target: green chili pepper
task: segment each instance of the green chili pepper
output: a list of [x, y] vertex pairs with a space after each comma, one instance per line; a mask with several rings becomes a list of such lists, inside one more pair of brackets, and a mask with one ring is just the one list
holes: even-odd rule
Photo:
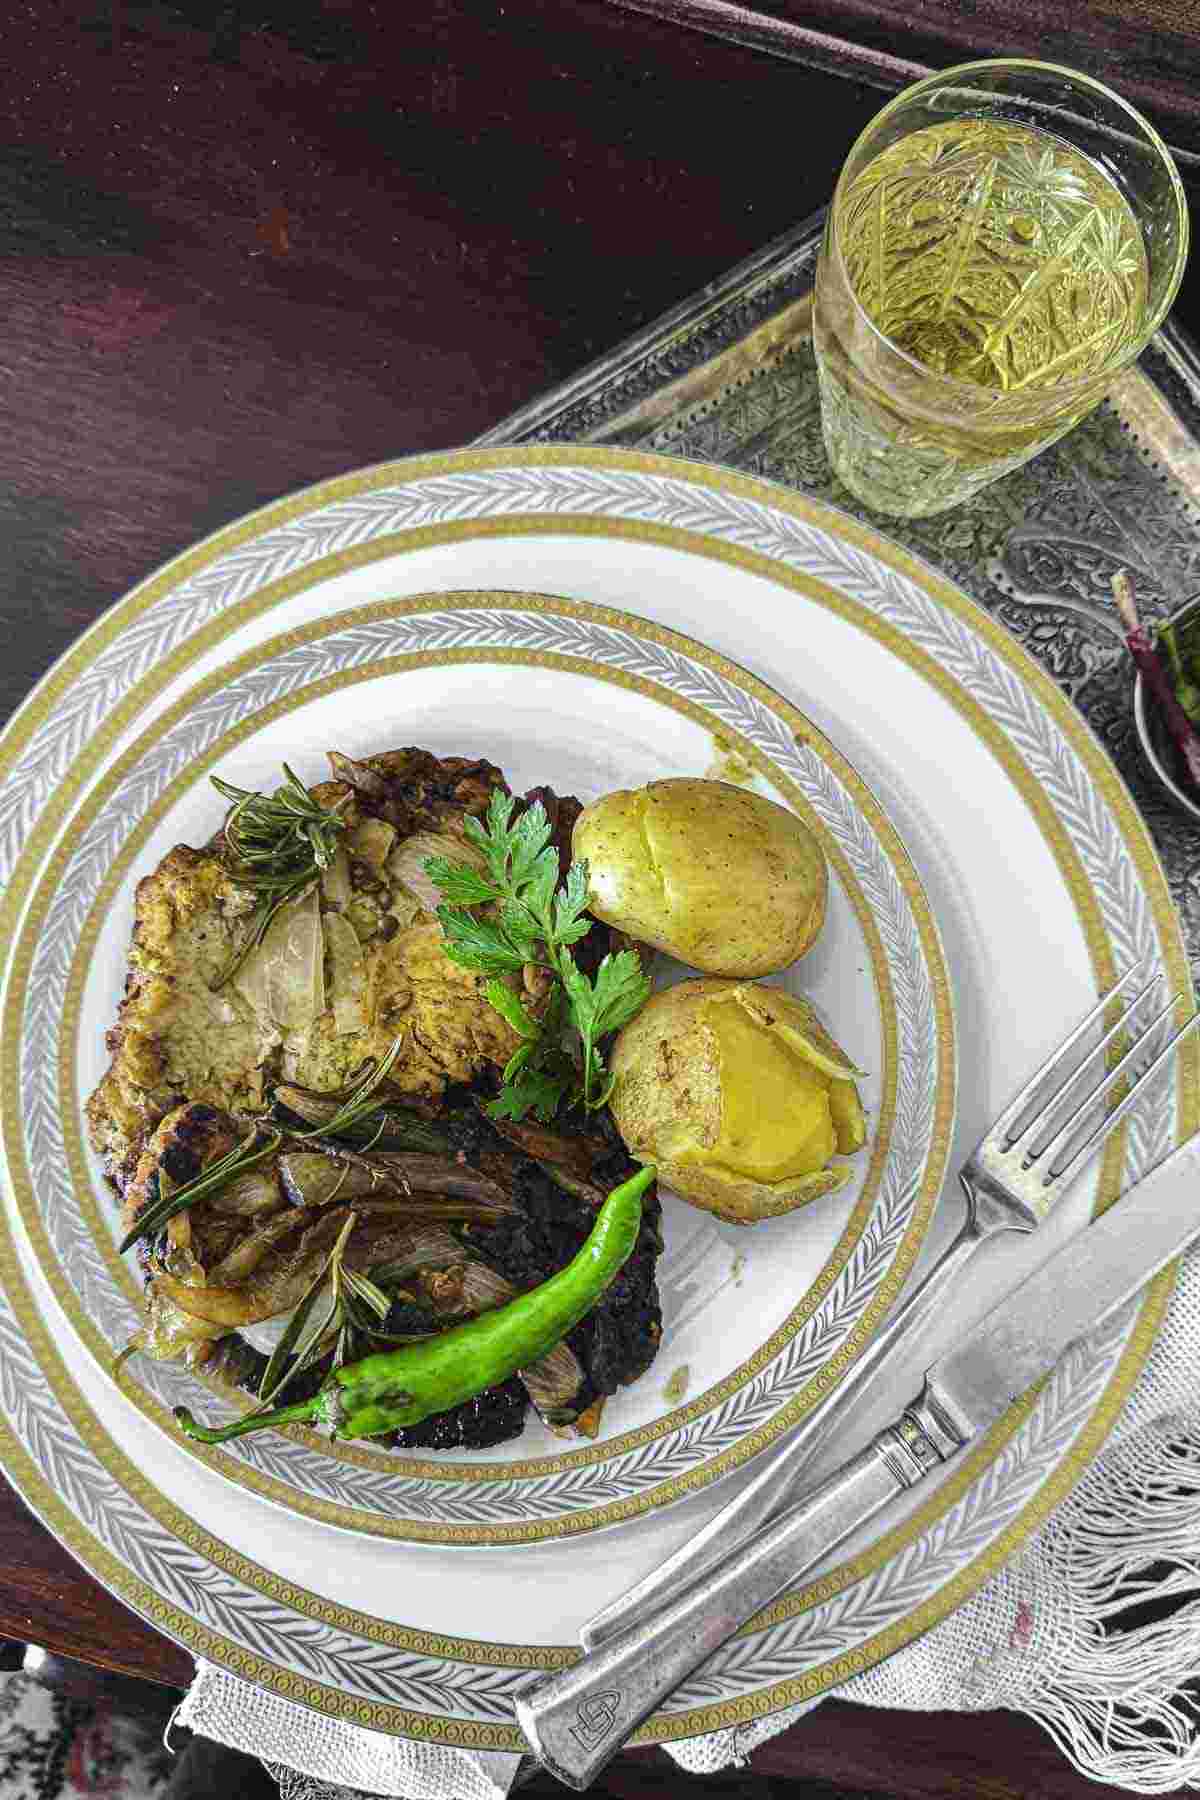
[[411, 1425], [463, 1402], [542, 1358], [589, 1312], [626, 1262], [636, 1243], [642, 1216], [642, 1196], [655, 1179], [655, 1166], [648, 1165], [608, 1195], [583, 1246], [570, 1263], [537, 1288], [434, 1337], [375, 1354], [337, 1370], [328, 1384], [310, 1400], [255, 1413], [215, 1429], [197, 1425], [187, 1407], [175, 1408], [175, 1417], [187, 1435], [204, 1443], [220, 1443], [255, 1430], [308, 1421], [337, 1439], [372, 1437]]

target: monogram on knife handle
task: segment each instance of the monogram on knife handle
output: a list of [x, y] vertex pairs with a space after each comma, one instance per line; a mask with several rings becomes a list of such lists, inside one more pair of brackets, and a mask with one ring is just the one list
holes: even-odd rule
[[818, 1486], [803, 1492], [760, 1533], [651, 1618], [634, 1624], [565, 1671], [536, 1681], [515, 1699], [516, 1716], [534, 1752], [562, 1782], [584, 1789], [639, 1724], [738, 1628], [904, 1490], [923, 1480], [948, 1457], [992, 1426], [1067, 1350], [1125, 1302], [1200, 1233], [1200, 1136], [1177, 1149], [1098, 1220], [1082, 1230], [930, 1367], [920, 1397], [861, 1453]]
[[743, 1622], [897, 1495], [918, 1482], [965, 1441], [965, 1436], [926, 1390], [895, 1424], [883, 1429], [862, 1453], [777, 1519], [755, 1540], [643, 1625], [620, 1634], [574, 1667], [516, 1699], [517, 1718], [535, 1754], [558, 1779], [575, 1788], [585, 1789], [641, 1721]]

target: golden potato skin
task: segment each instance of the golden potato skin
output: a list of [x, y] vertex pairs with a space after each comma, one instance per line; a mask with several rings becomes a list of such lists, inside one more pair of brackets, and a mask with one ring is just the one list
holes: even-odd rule
[[684, 1199], [732, 1223], [745, 1224], [789, 1212], [849, 1181], [852, 1168], [829, 1158], [853, 1153], [866, 1142], [866, 1123], [852, 1075], [857, 1071], [819, 1024], [809, 1004], [797, 996], [753, 984], [709, 977], [685, 981], [655, 996], [619, 1035], [610, 1063], [616, 1082], [609, 1106], [632, 1155], [657, 1164], [660, 1178]]
[[736, 977], [773, 973], [788, 965], [812, 946], [824, 921], [828, 886], [827, 863], [818, 841], [794, 814], [757, 793], [721, 782], [673, 777], [637, 790], [617, 790], [584, 809], [573, 830], [573, 854], [589, 863], [589, 908], [597, 918], [707, 973]]

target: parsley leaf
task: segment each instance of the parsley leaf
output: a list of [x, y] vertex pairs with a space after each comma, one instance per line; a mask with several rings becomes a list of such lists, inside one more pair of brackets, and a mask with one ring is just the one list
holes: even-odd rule
[[484, 1109], [491, 1118], [521, 1120], [533, 1109], [544, 1123], [550, 1124], [574, 1078], [574, 1073], [568, 1064], [564, 1070], [557, 1072], [530, 1067], [521, 1070], [512, 1082], [506, 1082], [497, 1098]]
[[490, 872], [499, 887], [506, 885], [508, 861], [515, 835], [508, 826], [515, 803], [514, 797], [496, 789], [492, 793], [484, 825], [471, 815], [463, 820], [465, 836], [483, 852]]
[[442, 856], [426, 860], [424, 867], [448, 904], [456, 906], [470, 906], [491, 901], [499, 897], [497, 888], [471, 865], [453, 863]]
[[549, 920], [551, 903], [559, 880], [559, 859], [557, 851], [550, 845], [541, 850], [530, 866], [524, 882], [521, 899], [533, 917], [539, 920]]
[[606, 955], [600, 964], [591, 990], [592, 1034], [599, 1037], [619, 1029], [639, 1011], [649, 997], [650, 983], [642, 969], [640, 959], [634, 951], [627, 949], [612, 955]]
[[501, 927], [493, 922], [477, 919], [471, 914], [443, 904], [437, 910], [443, 929], [446, 955], [462, 966], [492, 975], [519, 971], [529, 959], [526, 950], [513, 944]]
[[[543, 807], [538, 803], [522, 815], [513, 831], [507, 879], [513, 890], [518, 891], [534, 880], [536, 869], [549, 862], [557, 878], [558, 858], [554, 850], [546, 851], [553, 831]], [[552, 880], [550, 887], [552, 893], [554, 884]]]
[[649, 997], [650, 983], [635, 952], [626, 950], [603, 958], [593, 983], [572, 961], [562, 972], [574, 1022], [580, 1034], [584, 1051], [583, 1096], [585, 1108], [594, 1109], [605, 1104], [612, 1091], [612, 1078], [600, 1086], [605, 1066], [597, 1046], [600, 1039], [629, 1021], [641, 1008]]
[[530, 912], [527, 906], [520, 900], [506, 899], [501, 908], [501, 925], [510, 942], [524, 951], [523, 962], [537, 962], [542, 960], [539, 954], [542, 934], [539, 922]]
[[591, 928], [592, 920], [584, 916], [587, 904], [588, 871], [586, 862], [574, 862], [569, 869], [564, 887], [555, 897], [554, 910], [554, 934], [559, 943], [568, 945], [584, 937]]
[[495, 1010], [501, 1014], [520, 1037], [532, 1041], [541, 1037], [541, 1027], [528, 1013], [518, 996], [500, 980], [494, 979], [487, 983], [485, 990], [486, 997]]
[[[605, 956], [593, 981], [575, 963], [569, 947], [589, 934], [593, 921], [587, 914], [588, 874], [586, 862], [574, 862], [560, 886], [560, 864], [549, 820], [540, 801], [528, 807], [514, 820], [514, 796], [494, 791], [483, 823], [471, 816], [463, 822], [466, 835], [484, 854], [490, 879], [439, 856], [422, 865], [446, 900], [439, 908], [447, 954], [460, 965], [494, 977], [538, 963], [556, 976], [542, 1022], [533, 1019], [523, 1002], [503, 983], [492, 979], [485, 989], [488, 999], [522, 1040], [505, 1069], [501, 1093], [489, 1109], [494, 1117], [522, 1118], [532, 1109], [548, 1123], [567, 1092], [577, 1087], [585, 1108], [594, 1110], [606, 1103], [613, 1086], [597, 1044], [632, 1018], [649, 996], [650, 984], [634, 951]], [[559, 1042], [564, 1016], [579, 1035], [583, 1067], [578, 1076]], [[498, 902], [487, 919], [469, 908]]]

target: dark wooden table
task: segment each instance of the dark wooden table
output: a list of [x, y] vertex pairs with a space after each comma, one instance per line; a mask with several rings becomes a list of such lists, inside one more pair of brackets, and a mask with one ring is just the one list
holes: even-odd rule
[[[897, 6], [829, 5], [808, 15], [794, 1], [746, 8], [711, 0], [428, 0], [418, 7], [373, 0], [13, 0], [0, 95], [0, 506], [0, 706], [7, 713], [69, 642], [133, 582], [204, 533], [291, 489], [395, 454], [466, 443], [823, 203], [852, 139], [920, 52], [947, 60], [981, 46], [931, 29], [977, 11], [938, 0], [921, 41], [883, 29]], [[1092, 1792], [1035, 1726], [1014, 1716], [890, 1715], [831, 1702], [753, 1758], [756, 1773], [897, 1796], [1078, 1796]], [[0, 1633], [113, 1671], [184, 1685], [190, 1659], [99, 1589], [0, 1483]], [[1136, 0], [1143, 13], [1130, 80], [1180, 150], [1185, 178], [1200, 176], [1194, 92], [1179, 63], [1197, 45], [1158, 19], [1167, 0]], [[651, 1752], [627, 1759], [608, 1777], [611, 1793], [667, 1792]], [[1109, 58], [1111, 17], [1088, 29], [1081, 23], [1075, 62]], [[1197, 258], [1180, 309], [1195, 324], [1200, 271]], [[1037, 49], [1009, 23], [988, 47]]]

